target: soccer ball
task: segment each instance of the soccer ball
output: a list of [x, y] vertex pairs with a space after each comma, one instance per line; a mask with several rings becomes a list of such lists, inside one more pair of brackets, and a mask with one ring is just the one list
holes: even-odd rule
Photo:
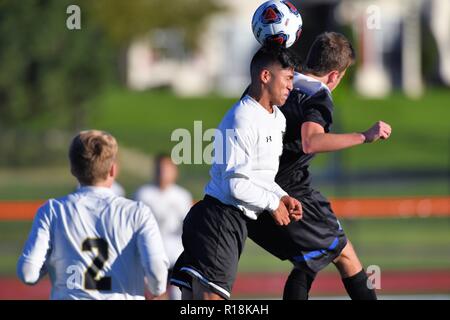
[[300, 36], [302, 28], [302, 18], [296, 7], [290, 1], [276, 0], [270, 0], [259, 6], [255, 12], [252, 19], [252, 30], [259, 43], [263, 45], [273, 41], [287, 48], [293, 45], [297, 41]]

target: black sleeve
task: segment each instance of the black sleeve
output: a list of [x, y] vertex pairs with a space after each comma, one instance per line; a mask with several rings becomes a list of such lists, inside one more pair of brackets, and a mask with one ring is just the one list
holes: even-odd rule
[[333, 102], [329, 93], [325, 90], [321, 90], [315, 94], [307, 99], [304, 103], [303, 107], [304, 119], [305, 122], [309, 121], [317, 123], [324, 128], [325, 132], [329, 132], [331, 127], [332, 122], [333, 108]]

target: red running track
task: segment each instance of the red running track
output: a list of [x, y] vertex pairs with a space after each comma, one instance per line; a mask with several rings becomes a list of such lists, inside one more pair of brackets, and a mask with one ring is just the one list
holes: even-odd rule
[[[381, 289], [376, 292], [379, 294], [400, 294], [411, 293], [450, 294], [450, 270], [442, 270], [440, 271], [394, 271], [382, 272], [381, 277]], [[275, 273], [240, 273], [233, 288], [233, 298], [248, 297], [260, 298], [269, 297], [281, 297], [284, 284], [287, 274]], [[16, 278], [0, 278], [0, 299], [48, 299], [50, 291], [50, 282], [46, 279], [34, 286], [27, 286], [23, 284]], [[344, 288], [337, 273], [332, 273], [326, 272], [318, 275], [316, 280], [313, 285], [311, 292], [311, 296], [334, 295], [346, 295]]]

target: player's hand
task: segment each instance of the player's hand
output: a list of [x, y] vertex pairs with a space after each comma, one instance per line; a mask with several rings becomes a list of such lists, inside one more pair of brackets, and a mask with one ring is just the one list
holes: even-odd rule
[[299, 221], [302, 217], [302, 206], [300, 202], [296, 199], [292, 197], [288, 196], [284, 196], [280, 199], [285, 205], [288, 211], [291, 220], [295, 221]]
[[280, 200], [278, 208], [274, 211], [272, 212], [272, 216], [276, 223], [276, 224], [282, 226], [287, 225], [291, 222], [290, 221], [289, 213], [284, 203]]
[[365, 137], [365, 143], [370, 143], [375, 141], [379, 139], [384, 139], [382, 140], [388, 139], [391, 134], [392, 129], [390, 125], [382, 121], [378, 121], [378, 122], [374, 124], [371, 128], [366, 131], [362, 133]]
[[164, 293], [160, 295], [154, 295], [147, 291], [145, 291], [145, 300], [167, 300], [167, 293]]

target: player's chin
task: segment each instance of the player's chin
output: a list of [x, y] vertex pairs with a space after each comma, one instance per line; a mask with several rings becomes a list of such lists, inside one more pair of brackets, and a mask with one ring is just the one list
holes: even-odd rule
[[282, 97], [281, 97], [277, 100], [279, 100], [276, 105], [279, 106], [283, 106], [287, 100], [288, 96], [284, 96]]

